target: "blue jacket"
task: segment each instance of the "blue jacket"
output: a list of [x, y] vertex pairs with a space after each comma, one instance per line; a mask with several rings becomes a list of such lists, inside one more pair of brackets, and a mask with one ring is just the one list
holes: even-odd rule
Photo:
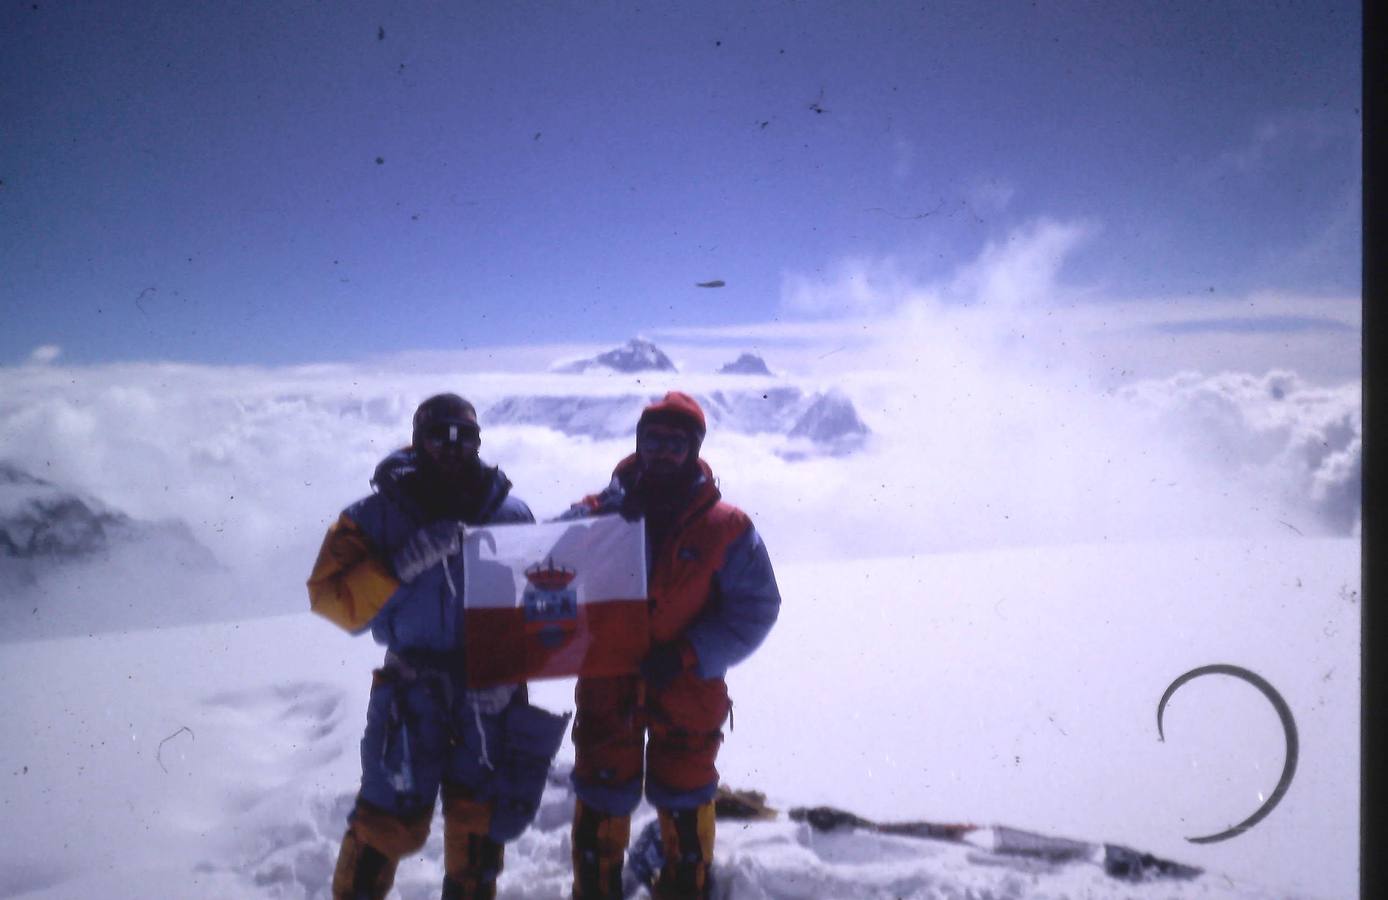
[[[379, 464], [371, 482], [375, 492], [348, 507], [329, 530], [308, 583], [312, 609], [355, 634], [369, 627], [375, 640], [395, 652], [454, 653], [462, 648], [462, 554], [453, 555], [444, 565], [431, 567], [407, 585], [398, 580], [390, 562], [395, 552], [431, 519], [421, 498], [423, 488], [414, 450], [407, 448], [391, 454]], [[511, 483], [497, 467], [487, 467], [484, 495], [473, 499], [472, 512], [462, 519], [466, 524], [527, 523], [535, 521], [526, 503], [510, 494]]]

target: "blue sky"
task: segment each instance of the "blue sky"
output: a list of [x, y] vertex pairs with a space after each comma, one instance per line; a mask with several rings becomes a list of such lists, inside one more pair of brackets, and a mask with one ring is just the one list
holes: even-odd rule
[[351, 359], [387, 352], [555, 341], [618, 342], [638, 332], [834, 316], [833, 303], [798, 307], [786, 286], [835, 277], [845, 259], [886, 260], [909, 281], [944, 282], [986, 250], [1046, 221], [1084, 233], [1064, 261], [1063, 280], [1111, 301], [1280, 294], [1358, 297], [1360, 273], [1360, 12], [1358, 3], [698, 3], [77, 3], [5, 0], [0, 18], [0, 364], [22, 363], [37, 346], [56, 345], [67, 363], [143, 359], [270, 364]]

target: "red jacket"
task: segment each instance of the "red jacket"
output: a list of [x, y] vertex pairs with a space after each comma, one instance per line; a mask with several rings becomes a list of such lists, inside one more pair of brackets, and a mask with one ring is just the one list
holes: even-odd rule
[[[728, 667], [745, 658], [762, 642], [779, 614], [780, 597], [767, 551], [746, 513], [722, 500], [710, 467], [699, 459], [702, 474], [659, 546], [647, 546], [651, 638], [656, 644], [686, 639], [697, 657], [696, 673], [705, 678], [723, 677]], [[609, 487], [571, 507], [570, 515], [619, 512], [639, 467], [639, 458], [634, 454], [618, 464]]]

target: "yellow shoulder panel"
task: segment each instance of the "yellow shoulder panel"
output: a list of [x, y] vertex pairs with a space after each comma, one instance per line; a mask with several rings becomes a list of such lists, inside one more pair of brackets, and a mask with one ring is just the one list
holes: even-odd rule
[[365, 535], [345, 513], [328, 530], [307, 583], [312, 610], [354, 634], [364, 629], [385, 604], [400, 584], [382, 560], [375, 555]]

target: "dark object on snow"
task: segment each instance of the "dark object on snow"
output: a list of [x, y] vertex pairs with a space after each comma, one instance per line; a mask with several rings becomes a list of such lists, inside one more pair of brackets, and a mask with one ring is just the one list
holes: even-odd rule
[[1104, 844], [1104, 866], [1105, 874], [1118, 879], [1134, 882], [1141, 882], [1164, 878], [1187, 880], [1200, 876], [1204, 871], [1200, 868], [1162, 859], [1121, 845]]
[[798, 807], [790, 809], [789, 816], [794, 821], [806, 822], [818, 831], [831, 831], [846, 827], [872, 829], [874, 823], [846, 811], [830, 807], [818, 807], [806, 808]]
[[761, 792], [751, 790], [736, 791], [720, 784], [714, 797], [715, 815], [716, 819], [753, 820], [769, 820], [777, 818], [777, 811], [766, 804], [765, 797]]
[[1282, 774], [1276, 786], [1265, 802], [1250, 816], [1242, 822], [1218, 833], [1199, 837], [1186, 837], [1187, 841], [1201, 844], [1222, 841], [1239, 835], [1266, 817], [1280, 801], [1288, 789], [1295, 773], [1299, 750], [1298, 733], [1292, 713], [1284, 699], [1269, 682], [1250, 670], [1230, 664], [1212, 664], [1191, 670], [1180, 676], [1169, 685], [1159, 701], [1157, 716], [1159, 739], [1164, 742], [1162, 719], [1165, 707], [1176, 690], [1188, 681], [1206, 674], [1226, 674], [1242, 679], [1255, 687], [1267, 697], [1276, 711], [1283, 726], [1286, 740], [1285, 760]]
[[696, 287], [705, 288], [720, 288], [725, 286], [725, 281], [719, 279], [715, 279], [710, 281], [696, 283]]
[[1031, 832], [1006, 826], [994, 825], [993, 830], [995, 845], [994, 849], [997, 853], [1043, 859], [1052, 862], [1065, 862], [1090, 858], [1097, 853], [1098, 845], [1076, 840]]
[[921, 821], [894, 823], [878, 823], [839, 809], [821, 806], [809, 808], [792, 808], [788, 814], [793, 821], [805, 822], [818, 831], [832, 831], [844, 828], [858, 828], [876, 833], [930, 839], [958, 841], [970, 832], [976, 830], [978, 826], [965, 823], [937, 823]]

